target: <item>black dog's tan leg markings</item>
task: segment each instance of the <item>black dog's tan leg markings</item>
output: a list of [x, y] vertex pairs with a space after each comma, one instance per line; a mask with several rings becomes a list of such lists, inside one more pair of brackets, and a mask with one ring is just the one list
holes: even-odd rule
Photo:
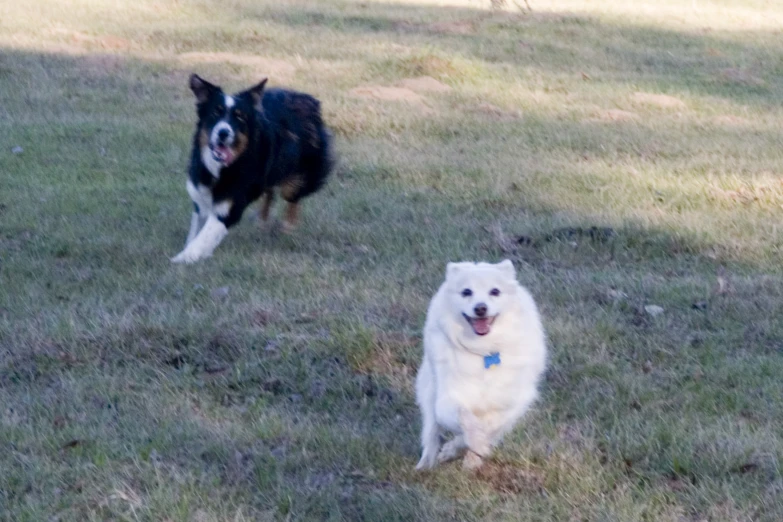
[[283, 223], [283, 232], [290, 232], [295, 228], [299, 213], [299, 204], [295, 202], [288, 202], [285, 212], [285, 217]]
[[285, 213], [283, 228], [283, 232], [290, 232], [295, 228], [299, 213], [298, 195], [305, 183], [304, 179], [299, 174], [286, 179], [280, 186], [280, 191], [281, 195], [288, 203]]
[[263, 196], [263, 202], [261, 212], [261, 216], [262, 222], [266, 222], [268, 220], [274, 199], [274, 192], [271, 190], [267, 190]]
[[289, 202], [297, 201], [300, 190], [305, 186], [305, 180], [299, 175], [295, 175], [285, 179], [280, 185], [280, 193], [283, 199]]

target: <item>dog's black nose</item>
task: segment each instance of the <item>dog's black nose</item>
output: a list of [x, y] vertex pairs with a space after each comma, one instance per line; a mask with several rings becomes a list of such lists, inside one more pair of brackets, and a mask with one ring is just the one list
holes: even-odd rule
[[224, 142], [228, 139], [229, 135], [229, 131], [226, 129], [220, 129], [217, 134], [217, 137], [220, 142]]
[[477, 317], [485, 317], [487, 313], [487, 308], [486, 304], [482, 303], [478, 303], [474, 308], [474, 312]]

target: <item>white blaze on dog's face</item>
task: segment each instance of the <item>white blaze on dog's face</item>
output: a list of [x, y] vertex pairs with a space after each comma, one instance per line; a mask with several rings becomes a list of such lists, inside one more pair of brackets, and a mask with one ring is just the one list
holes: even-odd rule
[[498, 264], [465, 262], [461, 263], [448, 263], [447, 268], [446, 281], [448, 296], [447, 300], [455, 316], [459, 316], [468, 331], [479, 336], [484, 336], [489, 334], [495, 321], [509, 305], [510, 300], [515, 297], [517, 286], [515, 270], [511, 261], [506, 260]]
[[226, 165], [230, 164], [234, 158], [233, 148], [236, 138], [236, 134], [231, 121], [233, 109], [236, 104], [235, 98], [227, 94], [223, 94], [223, 104], [219, 104], [215, 111], [215, 115], [221, 118], [213, 125], [209, 139], [209, 145], [213, 158], [217, 161]]

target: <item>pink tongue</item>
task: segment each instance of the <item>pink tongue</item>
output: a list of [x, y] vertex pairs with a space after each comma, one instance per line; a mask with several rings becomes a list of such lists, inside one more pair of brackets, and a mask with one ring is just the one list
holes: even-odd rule
[[232, 160], [232, 153], [230, 148], [225, 146], [218, 146], [214, 149], [219, 160], [227, 164]]
[[484, 335], [490, 332], [490, 322], [488, 318], [479, 318], [472, 320], [472, 325], [475, 333], [480, 335]]

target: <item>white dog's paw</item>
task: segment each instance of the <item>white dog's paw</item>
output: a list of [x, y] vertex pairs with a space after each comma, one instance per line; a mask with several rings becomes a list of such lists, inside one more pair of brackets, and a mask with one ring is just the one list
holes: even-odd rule
[[425, 450], [422, 455], [420, 460], [416, 466], [415, 470], [419, 471], [433, 468], [435, 466], [436, 462], [437, 449], [429, 451]]
[[463, 438], [459, 436], [454, 439], [444, 444], [437, 456], [437, 463], [443, 463], [452, 460], [458, 457], [461, 451], [465, 446]]
[[484, 426], [481, 422], [470, 410], [464, 409], [460, 409], [458, 414], [461, 428], [463, 433], [464, 443], [471, 451], [481, 455], [487, 455], [491, 449], [491, 445]]
[[173, 263], [182, 264], [191, 264], [197, 262], [201, 257], [196, 254], [192, 251], [185, 249], [177, 255], [169, 260]]
[[184, 263], [189, 264], [211, 256], [213, 252], [227, 234], [227, 228], [215, 215], [210, 215], [207, 219], [203, 227], [199, 232], [178, 255], [170, 260], [175, 263]]
[[475, 470], [481, 467], [483, 463], [482, 457], [476, 453], [472, 451], [468, 451], [465, 456], [462, 463], [463, 469], [470, 470]]

